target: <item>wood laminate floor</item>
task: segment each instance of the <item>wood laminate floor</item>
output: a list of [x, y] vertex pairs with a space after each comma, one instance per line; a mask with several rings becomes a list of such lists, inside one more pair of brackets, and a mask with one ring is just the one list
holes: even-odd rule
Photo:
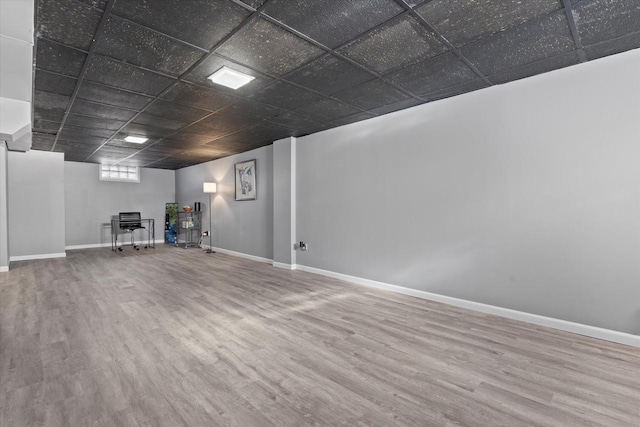
[[187, 250], [161, 246], [154, 250], [113, 253], [107, 248], [68, 252], [67, 258], [12, 263], [10, 273], [0, 273], [0, 425], [5, 426], [304, 426], [308, 425], [445, 426], [640, 426], [640, 350], [405, 296], [362, 287], [308, 273], [280, 270], [265, 264], [221, 254], [208, 255], [195, 248]]

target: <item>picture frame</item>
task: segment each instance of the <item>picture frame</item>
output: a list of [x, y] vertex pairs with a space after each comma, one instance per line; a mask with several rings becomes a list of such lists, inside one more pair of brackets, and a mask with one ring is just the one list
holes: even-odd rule
[[235, 201], [257, 200], [256, 175], [256, 159], [252, 159], [247, 161], [237, 163], [234, 165], [235, 185]]

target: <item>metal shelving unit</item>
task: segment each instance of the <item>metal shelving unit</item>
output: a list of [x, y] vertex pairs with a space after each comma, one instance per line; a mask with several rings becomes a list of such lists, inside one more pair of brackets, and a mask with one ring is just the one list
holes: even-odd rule
[[202, 212], [198, 211], [193, 211], [189, 212], [179, 211], [178, 213], [176, 246], [185, 248], [192, 247], [198, 247], [202, 231], [202, 225], [201, 218]]

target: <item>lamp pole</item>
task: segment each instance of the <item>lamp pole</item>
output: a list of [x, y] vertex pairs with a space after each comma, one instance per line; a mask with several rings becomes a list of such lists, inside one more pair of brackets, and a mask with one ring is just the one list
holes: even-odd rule
[[203, 192], [209, 194], [209, 214], [210, 218], [209, 237], [209, 247], [206, 251], [206, 253], [216, 253], [212, 249], [212, 212], [213, 204], [212, 200], [213, 194], [217, 192], [217, 184], [213, 182], [205, 182], [203, 185]]
[[212, 249], [212, 206], [213, 208], [212, 201], [212, 194], [214, 193], [209, 193], [210, 204], [209, 205], [210, 220], [209, 235], [209, 247], [206, 253], [215, 253]]

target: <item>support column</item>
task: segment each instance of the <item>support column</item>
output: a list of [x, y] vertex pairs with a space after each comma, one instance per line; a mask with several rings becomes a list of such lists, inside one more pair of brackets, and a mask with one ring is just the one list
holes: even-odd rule
[[274, 210], [273, 239], [274, 243], [273, 254], [273, 266], [282, 268], [296, 269], [296, 253], [294, 247], [296, 240], [296, 138], [291, 137], [273, 142], [273, 204]]

